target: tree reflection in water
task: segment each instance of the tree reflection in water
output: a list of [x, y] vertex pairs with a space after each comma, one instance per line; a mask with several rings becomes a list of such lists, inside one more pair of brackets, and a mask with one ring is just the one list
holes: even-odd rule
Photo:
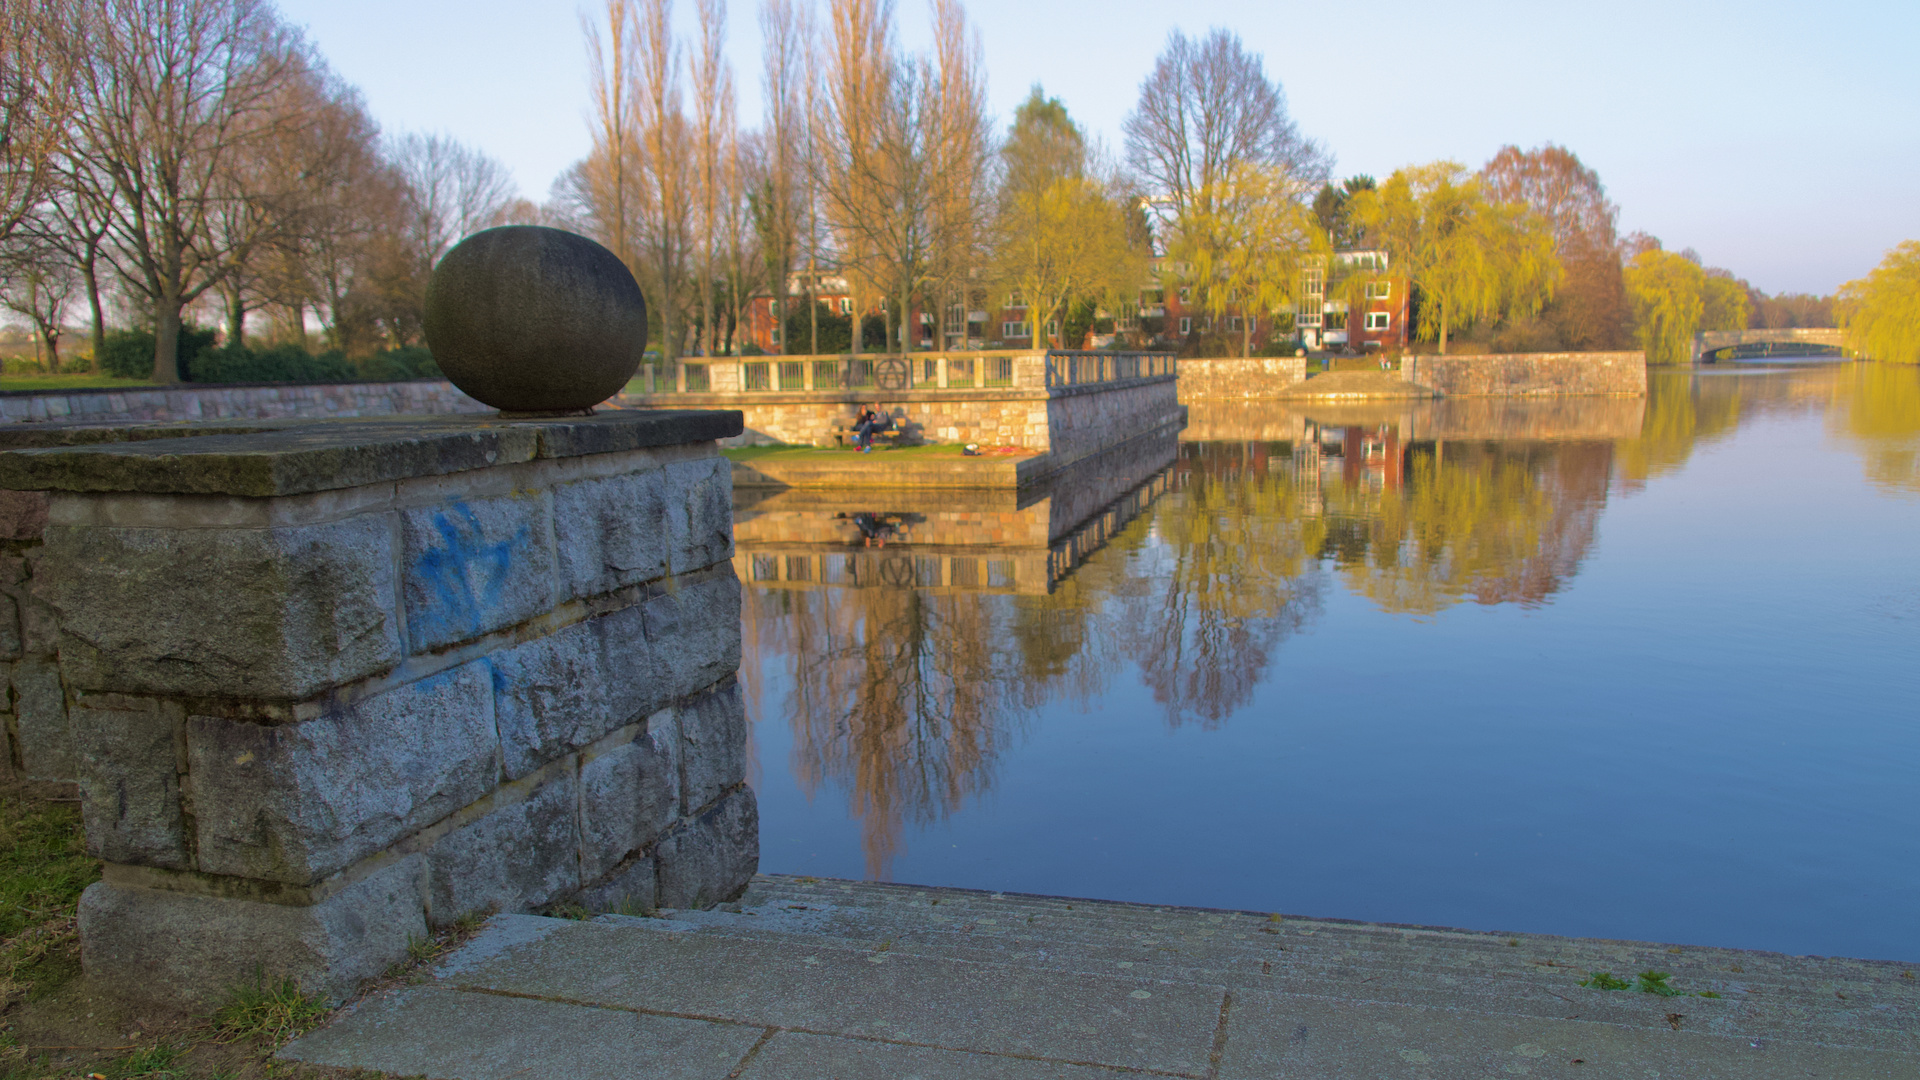
[[1836, 382], [1829, 418], [1830, 428], [1861, 454], [1866, 475], [1876, 485], [1899, 492], [1920, 493], [1920, 367], [1874, 363], [1852, 364]]
[[[886, 879], [907, 827], [934, 824], [992, 787], [998, 762], [1041, 708], [1055, 704], [1090, 706], [1125, 678], [1138, 678], [1171, 726], [1223, 724], [1248, 704], [1287, 639], [1311, 625], [1334, 581], [1391, 611], [1430, 615], [1458, 602], [1541, 604], [1575, 573], [1592, 542], [1615, 462], [1611, 441], [1511, 442], [1472, 438], [1405, 445], [1383, 424], [1364, 462], [1344, 461], [1315, 442], [1183, 444], [1168, 492], [1070, 574], [1037, 596], [970, 586], [917, 584], [912, 570], [779, 588], [748, 581], [744, 608], [747, 679], [758, 719], [784, 718], [794, 731], [791, 769], [809, 799], [825, 788], [845, 790], [861, 827], [868, 876]], [[760, 703], [758, 678], [778, 670], [787, 700]], [[911, 567], [912, 543], [885, 554]]]

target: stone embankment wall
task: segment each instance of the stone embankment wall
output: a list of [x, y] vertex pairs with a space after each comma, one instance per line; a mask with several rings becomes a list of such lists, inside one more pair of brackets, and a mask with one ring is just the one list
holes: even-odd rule
[[915, 391], [872, 391], [857, 395], [835, 392], [774, 392], [755, 395], [751, 401], [732, 394], [623, 395], [613, 400], [623, 407], [738, 408], [745, 417], [743, 433], [733, 445], [831, 445], [834, 424], [851, 425], [863, 404], [879, 404], [914, 434], [933, 442], [1048, 449], [1048, 391], [1011, 389]]
[[1183, 359], [1178, 362], [1181, 402], [1262, 399], [1278, 396], [1306, 379], [1307, 359], [1298, 357], [1279, 358], [1217, 359]]
[[[260, 971], [339, 998], [405, 955], [408, 940], [470, 912], [526, 910], [572, 900], [600, 909], [703, 905], [738, 893], [757, 866], [757, 813], [745, 779], [745, 722], [739, 686], [739, 586], [732, 567], [730, 474], [713, 441], [739, 432], [738, 414], [616, 413], [572, 421], [503, 422], [490, 416], [417, 419], [0, 453], [17, 545], [32, 545], [30, 584], [15, 679], [56, 650], [72, 771], [80, 785], [89, 848], [106, 866], [80, 902], [80, 930], [86, 970], [130, 995], [204, 1001]], [[25, 737], [27, 771], [62, 772]], [[15, 692], [16, 730], [29, 737], [29, 694]]]
[[182, 384], [174, 387], [131, 386], [124, 388], [18, 392], [0, 392], [0, 423], [71, 421], [110, 423], [138, 421], [176, 422], [233, 419], [277, 419], [473, 413], [491, 411], [441, 379], [398, 382], [327, 384], [282, 384], [235, 386]]
[[1592, 352], [1466, 356], [1412, 356], [1403, 358], [1401, 372], [1405, 379], [1449, 396], [1645, 395], [1647, 386], [1645, 354], [1641, 352]]
[[720, 407], [741, 410], [745, 424], [738, 445], [831, 445], [834, 425], [851, 423], [863, 404], [876, 404], [887, 410], [908, 433], [930, 442], [1008, 446], [1048, 453], [1047, 469], [1059, 468], [1151, 431], [1184, 422], [1175, 376], [1163, 375], [1066, 386], [1045, 386], [1044, 356], [1035, 356], [1033, 364], [1015, 364], [1014, 387], [949, 389], [921, 386], [900, 390], [775, 391], [620, 395], [613, 402], [624, 407]]

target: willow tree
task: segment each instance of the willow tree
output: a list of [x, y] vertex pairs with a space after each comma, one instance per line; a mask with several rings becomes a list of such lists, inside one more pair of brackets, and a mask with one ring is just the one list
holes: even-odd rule
[[1840, 291], [1839, 318], [1850, 348], [1861, 355], [1878, 360], [1905, 363], [1920, 363], [1920, 242], [1908, 240], [1893, 249], [1867, 277], [1846, 283]]
[[1630, 262], [1623, 275], [1633, 314], [1638, 340], [1650, 363], [1682, 363], [1690, 359], [1693, 341], [1705, 312], [1704, 276], [1698, 265], [1681, 255], [1656, 249], [1642, 252]]
[[1194, 304], [1216, 321], [1230, 312], [1241, 313], [1241, 355], [1251, 355], [1254, 324], [1260, 314], [1277, 312], [1291, 306], [1303, 259], [1316, 250], [1327, 255], [1311, 208], [1302, 198], [1310, 188], [1281, 167], [1244, 164], [1231, 169], [1189, 209], [1172, 233], [1168, 254], [1182, 269], [1180, 279], [1188, 286]]
[[1437, 341], [1443, 355], [1455, 324], [1538, 313], [1563, 275], [1548, 224], [1524, 204], [1493, 200], [1484, 182], [1456, 162], [1444, 161], [1397, 171], [1377, 189], [1355, 193], [1352, 211], [1374, 241], [1387, 249], [1426, 298], [1419, 312], [1420, 337]]
[[1145, 254], [1129, 242], [1124, 207], [1107, 186], [1089, 175], [1085, 139], [1057, 99], [1048, 99], [1037, 85], [1019, 108], [1001, 152], [1003, 177], [994, 224], [994, 276], [1001, 291], [1026, 300], [1036, 347], [1040, 347], [1048, 322], [1076, 300], [1110, 301], [1137, 288], [1147, 272]]

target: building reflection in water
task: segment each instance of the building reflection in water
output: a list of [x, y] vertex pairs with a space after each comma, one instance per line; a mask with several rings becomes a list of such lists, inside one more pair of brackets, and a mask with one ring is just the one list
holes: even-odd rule
[[[736, 566], [746, 589], [744, 666], [756, 720], [792, 725], [792, 771], [809, 797], [842, 790], [860, 823], [869, 876], [885, 878], [907, 828], [932, 825], [993, 786], [997, 764], [1045, 707], [1091, 705], [1136, 680], [1172, 726], [1226, 724], [1252, 699], [1290, 636], [1310, 631], [1332, 590], [1347, 590], [1389, 611], [1429, 617], [1457, 603], [1546, 605], [1573, 578], [1592, 546], [1611, 482], [1632, 485], [1687, 455], [1680, 429], [1717, 431], [1715, 418], [1740, 409], [1711, 388], [1680, 403], [1620, 399], [1454, 402], [1296, 410], [1268, 404], [1195, 407], [1187, 433], [1078, 470], [1036, 494], [785, 492], [736, 496]], [[1912, 466], [1888, 449], [1888, 473]]]

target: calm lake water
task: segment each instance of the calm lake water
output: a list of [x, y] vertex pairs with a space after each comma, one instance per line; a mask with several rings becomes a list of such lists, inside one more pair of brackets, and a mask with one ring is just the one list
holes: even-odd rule
[[1036, 501], [791, 492], [735, 509], [745, 605], [745, 665], [766, 871], [1427, 924], [1920, 961], [1920, 371], [1846, 363], [1706, 369], [1657, 375], [1649, 399], [1365, 407], [1197, 406], [1182, 438], [1071, 477]]

